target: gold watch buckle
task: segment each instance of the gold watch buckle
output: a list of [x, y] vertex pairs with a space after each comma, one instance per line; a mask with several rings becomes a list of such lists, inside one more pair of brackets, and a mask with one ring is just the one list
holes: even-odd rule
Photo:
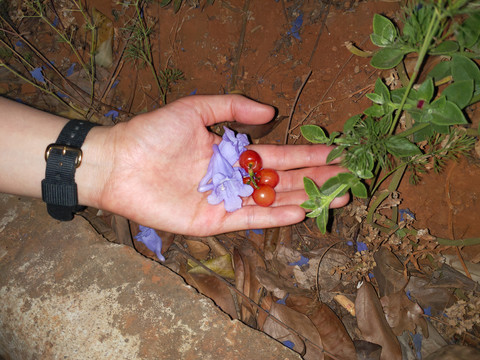
[[76, 153], [75, 166], [77, 168], [81, 165], [83, 153], [81, 149], [68, 146], [64, 145], [55, 144], [51, 144], [47, 146], [45, 153], [45, 161], [47, 161], [50, 155], [51, 150], [54, 149], [61, 150], [62, 152], [62, 156], [63, 156], [68, 152], [74, 152]]

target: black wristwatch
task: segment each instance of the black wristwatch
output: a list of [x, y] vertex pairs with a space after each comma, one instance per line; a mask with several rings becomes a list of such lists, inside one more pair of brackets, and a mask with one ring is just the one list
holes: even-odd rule
[[47, 205], [47, 210], [50, 215], [57, 220], [66, 221], [72, 220], [76, 213], [85, 209], [85, 207], [78, 204], [77, 184], [75, 182], [75, 169], [81, 165], [83, 153], [81, 147], [88, 133], [96, 124], [90, 122], [79, 120], [70, 120], [63, 128], [55, 143], [48, 145], [45, 152], [46, 168], [45, 179], [42, 180], [42, 199]]

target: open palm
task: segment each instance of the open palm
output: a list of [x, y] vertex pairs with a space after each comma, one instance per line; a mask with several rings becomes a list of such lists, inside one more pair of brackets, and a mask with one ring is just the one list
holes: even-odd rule
[[[237, 95], [219, 96], [193, 96], [178, 100], [158, 110], [137, 116], [130, 121], [113, 127], [111, 136], [113, 165], [101, 196], [102, 208], [124, 216], [143, 225], [176, 233], [201, 236], [243, 229], [282, 226], [299, 222], [305, 218], [305, 212], [299, 205], [307, 198], [303, 189], [303, 177], [308, 176], [319, 184], [343, 170], [337, 166], [325, 166], [325, 160], [330, 148], [320, 145], [279, 146], [275, 145], [251, 145], [262, 157], [265, 167], [277, 169], [281, 183], [276, 187], [277, 195], [275, 203], [270, 207], [266, 208], [255, 205], [251, 199], [245, 199], [241, 209], [231, 213], [225, 211], [223, 204], [211, 205], [207, 202], [208, 193], [201, 193], [197, 190], [199, 182], [205, 174], [212, 154], [212, 145], [220, 142], [221, 138], [207, 130], [206, 126], [223, 121], [237, 121], [248, 124], [261, 124], [270, 121], [274, 115], [273, 108]], [[335, 200], [333, 206], [343, 206], [348, 200], [348, 196]]]

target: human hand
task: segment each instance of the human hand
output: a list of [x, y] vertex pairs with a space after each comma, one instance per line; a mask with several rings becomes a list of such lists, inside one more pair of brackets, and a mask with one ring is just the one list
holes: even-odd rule
[[[244, 199], [242, 208], [232, 213], [226, 212], [223, 203], [211, 206], [207, 201], [208, 193], [197, 192], [198, 184], [205, 174], [212, 154], [212, 144], [220, 144], [221, 138], [208, 131], [206, 127], [222, 121], [237, 121], [248, 124], [261, 124], [270, 121], [274, 115], [273, 108], [237, 95], [218, 96], [191, 96], [176, 101], [160, 109], [137, 116], [128, 122], [119, 124], [110, 129], [109, 138], [112, 159], [110, 168], [105, 176], [105, 184], [100, 192], [98, 203], [101, 208], [126, 217], [145, 226], [181, 234], [201, 236], [223, 233], [238, 230], [284, 226], [302, 221], [305, 217], [305, 210], [299, 206], [307, 197], [303, 188], [303, 176], [311, 177], [318, 185], [345, 169], [335, 165], [326, 166], [325, 161], [331, 148], [323, 145], [249, 145], [262, 156], [264, 167], [276, 169], [281, 179], [276, 188], [277, 196], [273, 206], [266, 208], [255, 205], [251, 198]], [[331, 205], [337, 207], [345, 205], [348, 200], [348, 195], [335, 200]]]

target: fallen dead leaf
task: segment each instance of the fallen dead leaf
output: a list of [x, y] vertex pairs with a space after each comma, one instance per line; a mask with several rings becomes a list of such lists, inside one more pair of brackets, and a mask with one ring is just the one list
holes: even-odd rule
[[213, 275], [189, 273], [184, 270], [186, 269], [182, 269], [179, 273], [185, 280], [190, 285], [196, 288], [199, 292], [213, 300], [217, 306], [219, 306], [224, 312], [228, 314], [234, 319], [238, 318], [234, 300], [231, 293], [228, 285], [223, 281]]
[[415, 334], [418, 325], [422, 330], [422, 334], [428, 338], [428, 329], [426, 321], [423, 315], [423, 310], [419, 305], [408, 298], [404, 290], [400, 290], [400, 291], [390, 295], [382, 297], [380, 300], [388, 323], [392, 329], [396, 336], [400, 336], [404, 331], [408, 331]]
[[382, 346], [381, 360], [402, 360], [402, 353], [400, 345], [395, 335], [389, 325], [386, 319], [379, 299], [373, 287], [370, 283], [364, 282], [358, 291], [355, 305], [357, 320], [357, 324], [365, 340]]
[[200, 261], [201, 260], [205, 260], [207, 257], [210, 251], [210, 247], [202, 242], [197, 240], [192, 240], [186, 239], [185, 242], [187, 245], [189, 254], [193, 256], [196, 259]]
[[[217, 274], [223, 277], [231, 279], [235, 278], [234, 270], [233, 269], [231, 255], [227, 254], [222, 256], [221, 256], [202, 262], [203, 265]], [[189, 259], [188, 264], [193, 267], [187, 272], [198, 274], [205, 274], [210, 275], [209, 271], [202, 266], [195, 263]]]
[[[323, 347], [320, 336], [315, 326], [307, 316], [285, 305], [273, 302], [271, 302], [271, 306], [269, 312], [270, 316], [266, 317], [262, 330], [272, 337], [285, 344], [286, 341], [293, 343], [292, 349], [302, 355], [305, 360], [321, 360], [325, 359], [323, 351]], [[289, 329], [273, 319], [272, 316], [274, 317], [289, 327]], [[300, 337], [296, 333], [309, 340], [305, 341]], [[295, 332], [290, 331], [294, 328]]]
[[375, 268], [373, 269], [373, 273], [377, 282], [380, 296], [386, 296], [395, 293], [404, 288], [407, 283], [408, 279], [405, 278], [403, 265], [400, 261], [391, 251], [384, 247], [380, 247], [374, 255], [374, 257], [376, 264]]

